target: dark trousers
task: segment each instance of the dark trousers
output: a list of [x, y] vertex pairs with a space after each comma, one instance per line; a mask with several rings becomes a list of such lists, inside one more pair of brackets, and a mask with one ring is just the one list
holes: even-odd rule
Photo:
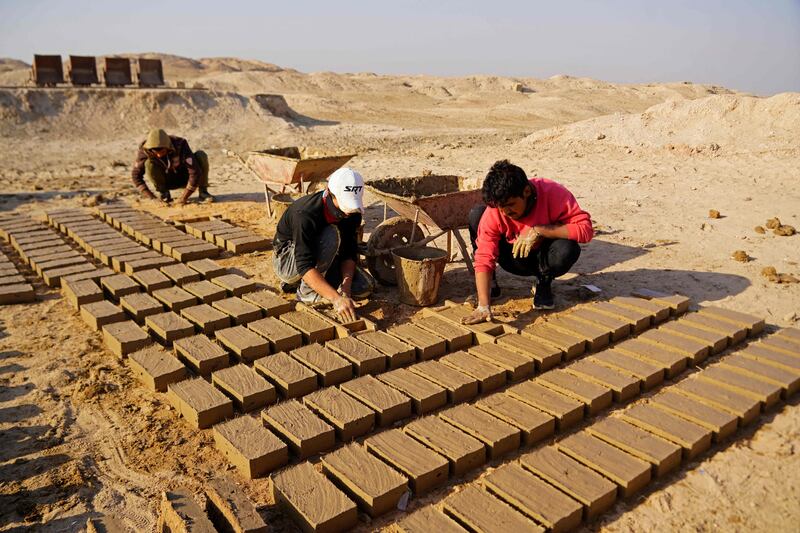
[[[568, 272], [580, 256], [581, 250], [577, 242], [567, 239], [542, 239], [540, 246], [531, 252], [528, 257], [514, 258], [512, 254], [513, 245], [501, 238], [499, 246], [498, 264], [507, 272], [521, 276], [535, 276], [540, 279], [554, 279]], [[473, 250], [477, 249], [476, 239], [481, 218], [486, 209], [486, 205], [477, 205], [469, 212], [469, 229]]]

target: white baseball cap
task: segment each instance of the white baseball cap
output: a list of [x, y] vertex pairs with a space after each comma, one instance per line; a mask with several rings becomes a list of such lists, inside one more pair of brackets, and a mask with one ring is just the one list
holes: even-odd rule
[[346, 167], [342, 167], [331, 174], [328, 180], [328, 188], [337, 200], [340, 209], [345, 213], [364, 212], [363, 205], [364, 179], [358, 172]]

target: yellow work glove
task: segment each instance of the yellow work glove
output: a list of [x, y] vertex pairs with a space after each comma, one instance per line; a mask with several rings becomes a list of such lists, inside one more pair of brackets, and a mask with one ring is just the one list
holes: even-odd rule
[[541, 236], [535, 228], [531, 227], [526, 230], [517, 237], [513, 244], [512, 251], [512, 256], [515, 258], [524, 258], [528, 256], [536, 243]]
[[475, 309], [470, 316], [463, 318], [461, 322], [466, 325], [471, 325], [491, 321], [493, 317], [490, 306], [486, 305], [487, 306], [478, 305]]

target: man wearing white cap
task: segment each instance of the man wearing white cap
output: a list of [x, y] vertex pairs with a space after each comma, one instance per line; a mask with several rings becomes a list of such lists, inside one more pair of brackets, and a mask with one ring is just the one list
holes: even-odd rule
[[327, 188], [323, 191], [302, 197], [291, 204], [279, 221], [273, 243], [274, 256], [273, 265], [285, 291], [297, 290], [298, 301], [313, 304], [327, 299], [343, 321], [348, 322], [356, 319], [354, 299], [366, 298], [374, 289], [374, 281], [371, 276], [357, 266], [358, 252], [357, 233], [362, 221], [363, 205], [363, 177], [352, 169], [344, 167], [329, 176]]

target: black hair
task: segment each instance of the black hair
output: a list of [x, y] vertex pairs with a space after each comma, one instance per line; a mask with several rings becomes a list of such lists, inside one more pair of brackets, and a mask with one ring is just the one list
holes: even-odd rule
[[522, 168], [512, 164], [507, 160], [501, 160], [494, 163], [484, 179], [482, 190], [483, 199], [485, 204], [491, 207], [496, 207], [513, 197], [522, 197], [525, 189], [529, 183], [527, 176]]

